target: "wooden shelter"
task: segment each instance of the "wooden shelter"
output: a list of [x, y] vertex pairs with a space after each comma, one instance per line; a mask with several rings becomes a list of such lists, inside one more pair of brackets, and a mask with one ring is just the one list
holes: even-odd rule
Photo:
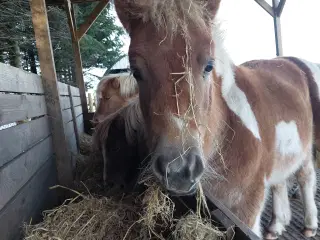
[[[19, 125], [0, 131], [0, 223], [0, 239], [18, 239], [18, 231], [23, 221], [27, 221], [56, 202], [54, 194], [48, 189], [53, 185], [58, 184], [72, 188], [75, 164], [73, 156], [79, 152], [79, 136], [84, 130], [89, 131], [91, 116], [88, 111], [79, 42], [109, 2], [109, 0], [29, 0], [32, 14], [32, 19], [41, 70], [41, 78], [37, 75], [0, 63], [0, 126], [14, 122], [25, 122]], [[63, 7], [67, 14], [76, 67], [76, 74], [77, 88], [58, 82], [51, 42], [47, 12], [47, 5], [54, 5]], [[234, 215], [216, 199], [210, 199], [214, 206], [212, 214], [213, 218], [226, 227], [235, 226], [236, 239], [257, 239], [255, 235]], [[273, 7], [264, 0], [255, 0], [272, 16], [274, 20], [277, 55], [282, 55], [280, 25], [280, 16], [286, 0], [273, 0]], [[75, 3], [97, 2], [96, 6], [85, 22], [77, 28], [73, 7]]]

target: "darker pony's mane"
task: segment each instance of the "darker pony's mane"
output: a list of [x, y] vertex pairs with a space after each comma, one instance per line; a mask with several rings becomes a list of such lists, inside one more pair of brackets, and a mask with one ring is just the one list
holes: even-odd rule
[[105, 120], [98, 124], [94, 131], [93, 138], [93, 145], [96, 149], [94, 150], [99, 150], [106, 141], [108, 137], [109, 131], [111, 124], [117, 121], [122, 121], [125, 127], [126, 140], [130, 143], [132, 143], [140, 137], [144, 135], [143, 119], [138, 99], [137, 97], [135, 100], [131, 102], [126, 106], [121, 108], [117, 111], [109, 115]]

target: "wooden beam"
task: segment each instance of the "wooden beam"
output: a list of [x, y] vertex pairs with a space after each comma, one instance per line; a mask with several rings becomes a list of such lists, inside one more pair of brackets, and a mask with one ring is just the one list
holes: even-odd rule
[[[77, 39], [77, 33], [75, 23], [75, 19], [71, 19], [73, 20], [69, 22], [69, 27], [72, 39]], [[66, 8], [68, 12], [70, 8], [71, 9], [72, 9], [72, 5], [71, 0], [66, 0]]]
[[286, 2], [286, 0], [280, 0], [280, 2], [278, 4], [276, 11], [276, 15], [280, 17], [281, 15]]
[[91, 26], [95, 21], [106, 6], [109, 2], [109, 0], [101, 0], [96, 6], [91, 13], [87, 18], [85, 22], [81, 24], [77, 32], [77, 35], [79, 41], [85, 34], [88, 31]]
[[64, 126], [62, 116], [62, 111], [60, 105], [60, 101], [58, 87], [58, 83], [56, 73], [53, 53], [51, 41], [45, 0], [30, 0], [30, 6], [32, 14], [32, 18], [36, 42], [40, 64], [41, 73], [45, 94], [48, 114], [51, 121], [52, 134], [53, 138], [53, 144], [57, 168], [58, 180], [60, 184], [68, 187], [72, 187], [73, 179], [72, 159], [67, 147], [67, 143], [64, 131]]
[[273, 17], [274, 16], [274, 12], [272, 7], [264, 0], [255, 0], [255, 2], [256, 2], [267, 12]]
[[[213, 192], [206, 192], [205, 190], [205, 196], [209, 199], [208, 203], [212, 204], [217, 208], [227, 217], [234, 223], [236, 227], [235, 231], [236, 231], [235, 239], [244, 239], [257, 240], [259, 239], [257, 235], [235, 215], [219, 200], [211, 193]], [[212, 216], [215, 216], [214, 212]]]
[[278, 16], [277, 11], [279, 4], [279, 0], [273, 0], [273, 5], [274, 17], [273, 15], [274, 23], [275, 38], [276, 46], [276, 55], [279, 56], [283, 56], [282, 40], [281, 31], [280, 16]]
[[[76, 35], [71, 34], [72, 36], [72, 43], [75, 60], [75, 69], [77, 85], [79, 89], [81, 101], [82, 109], [83, 109], [83, 113], [85, 116], [88, 112], [88, 109], [86, 96], [85, 91], [85, 86], [83, 74], [82, 63], [80, 49], [79, 42]], [[66, 0], [66, 12], [68, 20], [69, 27], [71, 33], [75, 31], [74, 27], [76, 26], [75, 18], [74, 15], [74, 11], [72, 3], [70, 3], [70, 0]]]

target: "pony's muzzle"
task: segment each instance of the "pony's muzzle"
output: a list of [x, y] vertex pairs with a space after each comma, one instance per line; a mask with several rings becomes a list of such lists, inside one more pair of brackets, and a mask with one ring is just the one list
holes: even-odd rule
[[159, 155], [154, 159], [153, 164], [153, 171], [160, 181], [171, 194], [180, 196], [185, 195], [190, 195], [194, 194], [197, 188], [198, 183], [204, 171], [204, 164], [200, 154], [199, 154], [197, 150], [192, 150], [187, 153], [183, 155], [175, 154], [171, 154], [167, 155], [163, 154]]

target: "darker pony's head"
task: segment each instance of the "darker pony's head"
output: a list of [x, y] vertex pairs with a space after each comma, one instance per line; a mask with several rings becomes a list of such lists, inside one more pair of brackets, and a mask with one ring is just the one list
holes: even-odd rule
[[187, 195], [195, 192], [205, 167], [203, 144], [208, 120], [208, 111], [210, 110], [212, 101], [210, 92], [213, 84], [214, 50], [214, 44], [212, 40], [212, 24], [218, 8], [220, 0], [156, 0], [152, 1], [124, 0], [116, 0], [115, 4], [118, 15], [122, 23], [129, 33], [131, 40], [129, 51], [129, 57], [133, 74], [138, 83], [140, 104], [148, 134], [150, 149], [153, 153], [152, 162], [153, 172], [170, 193], [181, 195]]
[[138, 94], [138, 89], [136, 84], [136, 80], [131, 76], [127, 75], [121, 76], [113, 76], [115, 77], [109, 76], [101, 80], [97, 87], [96, 93], [97, 99], [97, 108], [95, 113], [93, 117], [93, 122], [94, 126], [95, 126], [109, 115], [113, 113], [119, 109], [127, 104], [132, 98]]

